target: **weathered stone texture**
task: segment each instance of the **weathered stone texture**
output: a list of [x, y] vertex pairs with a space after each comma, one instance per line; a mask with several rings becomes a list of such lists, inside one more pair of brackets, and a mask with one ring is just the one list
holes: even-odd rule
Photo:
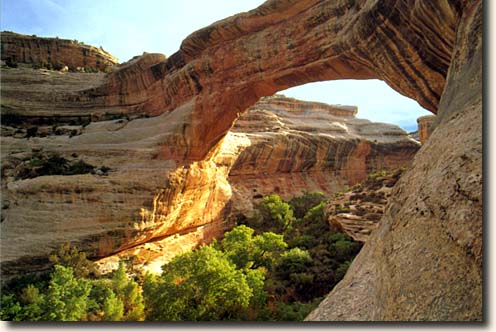
[[90, 46], [74, 40], [61, 39], [57, 38], [43, 38], [35, 36], [29, 36], [6, 31], [2, 31], [0, 35], [1, 37], [1, 60], [10, 61], [16, 63], [22, 63], [39, 65], [43, 64], [63, 68], [61, 67], [66, 66], [70, 69], [74, 70], [78, 69], [96, 69], [101, 71], [105, 71], [109, 70], [118, 63], [117, 59], [101, 48]]
[[413, 165], [400, 180], [392, 194], [392, 200], [378, 230], [370, 238], [353, 263], [345, 277], [315, 311], [308, 316], [306, 320], [394, 320], [479, 321], [483, 319], [482, 286], [482, 61], [482, 3], [478, 1], [466, 1], [464, 13], [457, 30], [457, 38], [453, 61], [448, 72], [447, 83], [438, 111], [439, 123], [429, 139], [414, 159]]
[[289, 199], [306, 191], [320, 191], [327, 194], [332, 194], [365, 179], [370, 172], [385, 169], [394, 169], [408, 166], [418, 148], [418, 144], [397, 126], [373, 122], [355, 117], [357, 107], [306, 102], [275, 95], [261, 100], [242, 114], [226, 137], [222, 146], [238, 140], [244, 144], [229, 173], [229, 180], [233, 189], [233, 206], [236, 212], [244, 212], [251, 216], [252, 202], [256, 202], [263, 196], [277, 193], [285, 199]]
[[[303, 102], [278, 96], [262, 100], [247, 111], [208, 159], [186, 165], [160, 158], [164, 150], [177, 148], [174, 142], [184, 139], [181, 127], [186, 126], [191, 103], [171, 113], [152, 118], [130, 119], [126, 117], [110, 121], [93, 121], [86, 125], [72, 126], [78, 130], [76, 136], [61, 130], [67, 126], [40, 126], [35, 136], [26, 138], [26, 133], [13, 134], [17, 127], [4, 126], [2, 156], [3, 198], [6, 207], [2, 212], [2, 266], [4, 275], [41, 268], [34, 266], [36, 257], [42, 257], [59, 244], [69, 240], [86, 251], [93, 257], [104, 257], [116, 252], [121, 256], [139, 254], [139, 260], [146, 256], [147, 268], [153, 269], [177, 253], [220, 236], [229, 226], [229, 216], [232, 211], [250, 214], [254, 202], [261, 196], [277, 191], [287, 199], [306, 190], [319, 190], [330, 194], [365, 177], [369, 171], [408, 165], [420, 146], [398, 127], [355, 118], [356, 108]], [[34, 118], [41, 115], [33, 105], [41, 105], [50, 95], [47, 90], [40, 101], [34, 93], [31, 99], [28, 92], [36, 90], [42, 78], [47, 82], [56, 80], [61, 88], [65, 76], [67, 90], [82, 83], [74, 76], [87, 74], [65, 74], [50, 72], [40, 77], [37, 70], [17, 68], [4, 70], [4, 74], [11, 97], [3, 103], [8, 106], [18, 103], [18, 115], [29, 114]], [[15, 178], [44, 152], [56, 152], [69, 160], [82, 160], [97, 167], [96, 174], [41, 176], [29, 179]], [[16, 100], [11, 76], [18, 77], [22, 73], [26, 99], [33, 103], [27, 106]], [[81, 115], [94, 120], [99, 109], [78, 109]], [[54, 103], [54, 107], [64, 113], [69, 104], [63, 100]], [[67, 121], [57, 113], [51, 117], [45, 113], [45, 121]], [[15, 263], [22, 257], [31, 258], [31, 264], [20, 265]], [[103, 167], [110, 168], [107, 172], [97, 171]], [[25, 229], [29, 229], [31, 236], [25, 237]], [[31, 71], [33, 81], [29, 81]]]
[[[42, 146], [68, 154], [76, 152], [97, 166], [108, 162], [116, 171], [103, 180], [91, 175], [53, 178], [61, 186], [54, 186], [42, 177], [8, 184], [10, 208], [2, 225], [2, 258], [14, 264], [24, 253], [45, 253], [53, 241], [37, 245], [24, 239], [44, 239], [48, 230], [61, 241], [86, 229], [90, 242], [78, 241], [105, 255], [179, 228], [173, 215], [184, 217], [184, 225], [201, 225], [193, 220], [196, 211], [208, 211], [208, 220], [222, 213], [223, 207], [216, 204], [231, 195], [222, 181], [227, 175], [230, 158], [216, 154], [238, 115], [262, 97], [290, 87], [313, 81], [350, 78], [357, 79], [380, 78], [401, 93], [414, 99], [438, 116], [436, 128], [392, 193], [393, 198], [378, 229], [373, 233], [343, 280], [307, 319], [312, 320], [482, 320], [482, 0], [438, 1], [408, 0], [399, 1], [269, 0], [258, 8], [217, 22], [192, 34], [184, 40], [179, 51], [167, 59], [115, 80], [108, 78], [106, 84], [59, 97], [68, 109], [84, 108], [92, 114], [92, 109], [157, 116], [153, 118], [89, 124], [82, 135], [66, 138], [31, 139], [27, 141], [2, 140], [2, 154], [28, 150]], [[93, 202], [77, 212], [64, 213], [82, 205], [87, 195], [75, 190], [80, 185], [103, 188], [95, 198], [104, 209], [93, 208]], [[371, 144], [361, 144], [355, 151], [355, 169], [364, 169], [364, 156], [370, 154]], [[198, 185], [198, 189], [208, 189], [215, 197], [199, 197], [175, 188]], [[304, 166], [282, 160], [281, 169]], [[38, 220], [53, 220], [50, 227]], [[240, 145], [233, 145], [231, 157]], [[119, 201], [114, 193], [123, 194]], [[172, 207], [168, 202], [181, 203]]]

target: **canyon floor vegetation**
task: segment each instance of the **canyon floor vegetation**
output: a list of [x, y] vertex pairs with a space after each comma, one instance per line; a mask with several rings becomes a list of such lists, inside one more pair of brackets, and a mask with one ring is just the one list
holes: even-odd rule
[[306, 193], [285, 203], [278, 195], [270, 195], [263, 198], [250, 218], [238, 218], [236, 227], [224, 234], [223, 239], [175, 257], [171, 262], [163, 266], [160, 276], [138, 271], [125, 262], [120, 262], [118, 270], [102, 276], [94, 263], [75, 247], [66, 244], [50, 256], [50, 261], [54, 264], [50, 272], [18, 278], [3, 286], [2, 295], [1, 319], [15, 321], [199, 321], [234, 320], [295, 321], [302, 320], [343, 277], [350, 263], [361, 248], [361, 244], [329, 226], [324, 208], [326, 199], [322, 193]]

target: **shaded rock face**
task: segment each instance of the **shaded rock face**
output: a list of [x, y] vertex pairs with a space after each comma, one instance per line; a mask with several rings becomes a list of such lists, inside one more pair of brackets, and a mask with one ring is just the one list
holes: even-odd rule
[[412, 168], [407, 171], [394, 188], [388, 208], [378, 230], [373, 233], [343, 279], [317, 309], [308, 316], [306, 320], [436, 320], [449, 321], [482, 320], [482, 101], [482, 4], [479, 0], [465, 3], [464, 12], [457, 30], [457, 40], [444, 92], [439, 105], [438, 125], [429, 139], [415, 157]]
[[[8, 185], [9, 205], [2, 227], [2, 259], [13, 264], [1, 264], [11, 269], [24, 253], [45, 253], [53, 242], [65, 240], [73, 235], [81, 238], [81, 227], [87, 231], [88, 242], [79, 241], [87, 249], [106, 254], [127, 248], [125, 243], [143, 243], [164, 231], [177, 227], [167, 219], [185, 212], [186, 226], [196, 212], [213, 207], [217, 216], [224, 211], [216, 199], [190, 197], [176, 187], [188, 183], [199, 188], [209, 188], [214, 197], [230, 196], [229, 189], [218, 179], [228, 175], [229, 156], [216, 156], [223, 139], [238, 115], [260, 98], [292, 86], [314, 81], [349, 78], [362, 79], [381, 78], [399, 92], [414, 99], [438, 116], [436, 129], [415, 158], [412, 166], [394, 187], [391, 200], [378, 229], [374, 231], [342, 281], [322, 304], [309, 316], [308, 320], [482, 320], [482, 4], [481, 0], [439, 1], [406, 0], [402, 1], [317, 1], [280, 1], [272, 0], [252, 11], [222, 20], [192, 34], [183, 43], [179, 52], [121, 81], [116, 80], [76, 93], [60, 96], [63, 100], [73, 102], [69, 108], [107, 108], [125, 113], [138, 111], [156, 118], [120, 123], [95, 123], [87, 126], [87, 135], [74, 136], [70, 144], [57, 140], [18, 142], [7, 140], [1, 154], [37, 148], [41, 145], [68, 153], [77, 150], [92, 165], [109, 163], [110, 168], [119, 169], [103, 181], [90, 175], [51, 179], [35, 178]], [[81, 185], [102, 187], [98, 195], [78, 192]], [[13, 234], [26, 234], [26, 228], [33, 232], [28, 237], [41, 240], [37, 245]], [[51, 227], [39, 222], [41, 215], [58, 221]], [[84, 206], [88, 207], [72, 214], [62, 213], [75, 206]], [[175, 197], [181, 203], [175, 210], [167, 203]], [[48, 228], [54, 241], [42, 242]], [[139, 85], [128, 83], [136, 80], [144, 83]], [[137, 214], [136, 206], [146, 207]], [[19, 206], [29, 207], [27, 214]]]
[[29, 36], [6, 31], [1, 32], [1, 59], [11, 63], [21, 63], [54, 67], [58, 67], [61, 69], [65, 66], [72, 70], [83, 69], [90, 69], [104, 71], [110, 70], [113, 66], [117, 64], [118, 60], [110, 54], [102, 49], [87, 45], [77, 41], [57, 38], [43, 38], [35, 36]]

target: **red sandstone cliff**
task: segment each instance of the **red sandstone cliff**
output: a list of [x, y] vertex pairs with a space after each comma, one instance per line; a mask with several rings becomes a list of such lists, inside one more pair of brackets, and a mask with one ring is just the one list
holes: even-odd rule
[[32, 64], [37, 66], [56, 67], [62, 69], [65, 65], [71, 70], [93, 70], [108, 71], [119, 62], [117, 59], [103, 49], [81, 43], [75, 40], [71, 40], [55, 38], [42, 38], [35, 36], [29, 36], [6, 31], [0, 32], [1, 40], [1, 59], [13, 64], [20, 63]]
[[[54, 113], [42, 112], [43, 105], [61, 90], [68, 91], [84, 88], [101, 82], [100, 74], [48, 73], [26, 68], [4, 68], [3, 77], [7, 97], [1, 107], [15, 109], [23, 124], [7, 123], [2, 127], [2, 171], [5, 208], [2, 213], [4, 234], [9, 234], [3, 241], [3, 274], [13, 273], [22, 266], [12, 263], [24, 256], [46, 255], [49, 250], [68, 238], [94, 256], [101, 257], [123, 250], [122, 254], [138, 253], [140, 257], [149, 256], [140, 253], [147, 247], [160, 262], [172, 255], [221, 235], [227, 227], [230, 213], [250, 213], [250, 207], [260, 196], [277, 192], [287, 199], [308, 190], [319, 190], [330, 194], [365, 177], [369, 171], [408, 165], [419, 146], [398, 127], [355, 118], [357, 108], [305, 102], [279, 96], [263, 99], [242, 115], [230, 132], [207, 160], [179, 167], [175, 161], [161, 158], [163, 151], [177, 148], [175, 143], [184, 139], [182, 128], [188, 124], [179, 112], [152, 118], [132, 118], [131, 111], [112, 121], [96, 121], [99, 108], [70, 108], [71, 104], [60, 98], [53, 105]], [[95, 174], [38, 176], [36, 166], [56, 152], [71, 163], [81, 160], [98, 168]], [[149, 59], [161, 59], [157, 56], [147, 54], [128, 63], [124, 68], [137, 68], [133, 65], [140, 62], [145, 69]], [[26, 226], [37, 241], [19, 240]], [[57, 228], [45, 237], [48, 224]], [[34, 126], [37, 130], [33, 137], [29, 137], [28, 130]], [[52, 82], [50, 91], [41, 90], [48, 82]], [[79, 117], [89, 122], [79, 124]], [[121, 76], [132, 75], [123, 70]], [[114, 72], [107, 79], [116, 79]]]
[[[437, 127], [415, 158], [411, 167], [394, 187], [389, 204], [378, 228], [371, 236], [344, 279], [308, 319], [315, 320], [482, 320], [482, 0], [440, 1], [417, 0], [383, 1], [269, 0], [257, 9], [215, 23], [190, 35], [183, 43], [179, 52], [121, 81], [112, 81], [63, 96], [65, 108], [109, 109], [155, 116], [152, 120], [140, 120], [89, 124], [86, 134], [73, 137], [70, 145], [62, 143], [65, 139], [20, 141], [2, 140], [2, 153], [13, 153], [42, 146], [69, 154], [75, 149], [94, 164], [108, 163], [118, 170], [102, 182], [90, 176], [73, 178], [57, 177], [48, 180], [43, 177], [11, 183], [8, 189], [11, 208], [2, 224], [2, 260], [17, 266], [22, 254], [50, 250], [49, 242], [37, 247], [12, 234], [23, 234], [29, 229], [40, 238], [46, 237], [47, 225], [36, 222], [43, 214], [59, 220], [52, 228], [53, 243], [85, 230], [87, 241], [79, 241], [89, 250], [111, 253], [128, 243], [144, 241], [177, 228], [174, 216], [185, 216], [184, 226], [194, 224], [194, 207], [213, 212], [207, 217], [212, 220], [224, 211], [217, 203], [230, 195], [225, 185], [226, 169], [217, 167], [224, 159], [213, 160], [223, 139], [238, 115], [261, 98], [289, 87], [313, 81], [350, 78], [360, 79], [379, 78], [438, 115]], [[213, 194], [198, 200], [179, 189], [192, 185], [210, 189]], [[74, 206], [85, 206], [67, 218], [53, 212]], [[101, 217], [103, 209], [93, 208], [96, 199], [113, 212]], [[116, 215], [122, 215], [125, 222], [112, 228]], [[98, 194], [80, 189], [87, 186], [99, 186]], [[155, 174], [164, 174], [172, 170], [168, 183]], [[145, 207], [138, 216], [135, 211], [139, 205]], [[98, 153], [98, 149], [105, 151], [106, 158]], [[138, 85], [128, 83], [136, 80], [143, 83]]]

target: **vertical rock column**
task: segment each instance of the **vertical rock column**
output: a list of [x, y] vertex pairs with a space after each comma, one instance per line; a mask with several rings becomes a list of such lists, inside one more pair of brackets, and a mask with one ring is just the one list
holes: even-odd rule
[[418, 132], [421, 144], [423, 145], [429, 137], [433, 130], [435, 126], [435, 122], [436, 116], [434, 115], [426, 115], [428, 116], [423, 116], [418, 118], [417, 120], [418, 126]]

